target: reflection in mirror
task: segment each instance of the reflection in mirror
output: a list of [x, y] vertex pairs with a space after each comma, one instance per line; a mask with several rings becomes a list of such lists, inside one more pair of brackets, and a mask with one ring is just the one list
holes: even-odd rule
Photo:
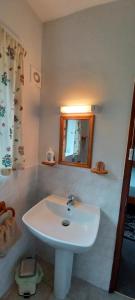
[[88, 120], [81, 120], [75, 119], [77, 120], [65, 120], [64, 123], [64, 136], [63, 145], [64, 143], [63, 152], [63, 158], [61, 158], [65, 161], [72, 162], [84, 163], [87, 163], [88, 143], [89, 129], [89, 124]]
[[60, 138], [59, 159], [59, 163], [67, 165], [72, 165], [76, 166], [89, 168], [91, 167], [92, 151], [93, 138], [94, 122], [94, 115], [92, 114], [83, 114], [83, 116], [79, 114], [75, 115], [61, 115], [60, 122]]

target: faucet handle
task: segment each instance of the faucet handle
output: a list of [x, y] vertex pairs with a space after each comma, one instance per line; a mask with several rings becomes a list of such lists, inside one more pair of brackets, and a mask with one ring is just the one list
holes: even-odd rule
[[75, 200], [75, 196], [72, 194], [71, 193], [68, 197], [68, 200], [72, 200], [71, 201]]

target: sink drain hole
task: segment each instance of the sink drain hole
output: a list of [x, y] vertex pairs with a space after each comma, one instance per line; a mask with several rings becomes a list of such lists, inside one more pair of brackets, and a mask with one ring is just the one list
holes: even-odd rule
[[63, 220], [62, 223], [62, 225], [67, 227], [68, 226], [70, 225], [70, 221], [68, 220]]

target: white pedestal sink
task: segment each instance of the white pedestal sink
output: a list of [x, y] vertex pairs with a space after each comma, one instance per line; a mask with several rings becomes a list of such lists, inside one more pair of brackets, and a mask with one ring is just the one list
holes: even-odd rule
[[28, 227], [31, 232], [37, 237], [44, 242], [55, 248], [55, 260], [54, 293], [56, 297], [60, 299], [64, 299], [68, 293], [71, 283], [72, 270], [73, 260], [73, 254], [87, 251], [94, 243], [96, 239], [98, 231], [100, 220], [100, 209], [94, 206], [90, 205], [80, 202], [76, 201], [75, 205], [71, 207], [69, 212], [66, 204], [68, 199], [60, 197], [55, 195], [51, 195], [41, 201], [26, 213], [23, 217], [23, 221]]
[[72, 271], [73, 259], [73, 252], [62, 249], [56, 249], [55, 252], [55, 267], [54, 286], [54, 292], [55, 296], [59, 299], [64, 299], [66, 296], [70, 288], [71, 282]]

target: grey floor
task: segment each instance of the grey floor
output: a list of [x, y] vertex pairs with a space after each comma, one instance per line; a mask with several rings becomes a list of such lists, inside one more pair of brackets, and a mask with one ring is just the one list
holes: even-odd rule
[[126, 295], [135, 299], [135, 241], [132, 241], [124, 238], [123, 240], [122, 255], [120, 267], [119, 277], [118, 279], [117, 290], [125, 295]]
[[[90, 284], [79, 279], [73, 278], [72, 281], [72, 285], [69, 294], [66, 298], [65, 300], [130, 300], [132, 299], [122, 295], [121, 295], [117, 293], [113, 294], [109, 294], [106, 292], [91, 285]], [[41, 263], [45, 271], [45, 277], [42, 283], [38, 286], [36, 294], [29, 299], [31, 300], [57, 300], [53, 295], [53, 268], [48, 264]], [[24, 298], [18, 295], [16, 286], [15, 283], [9, 292], [8, 292], [6, 296], [1, 299], [2, 300], [19, 300], [24, 299]]]

